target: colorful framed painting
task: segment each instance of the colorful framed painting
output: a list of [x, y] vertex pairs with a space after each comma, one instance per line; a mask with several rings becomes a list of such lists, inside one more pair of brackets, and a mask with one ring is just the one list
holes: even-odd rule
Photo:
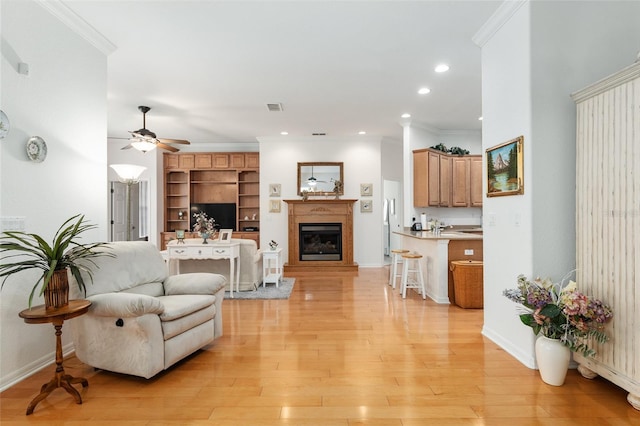
[[487, 171], [487, 197], [491, 197], [513, 195], [520, 195], [524, 193], [523, 149], [523, 135], [502, 144], [486, 149]]

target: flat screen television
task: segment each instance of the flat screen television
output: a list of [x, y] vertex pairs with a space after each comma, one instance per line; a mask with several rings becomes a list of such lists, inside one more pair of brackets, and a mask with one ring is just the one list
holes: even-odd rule
[[236, 203], [191, 203], [190, 228], [192, 230], [195, 223], [194, 213], [205, 212], [209, 218], [215, 218], [215, 229], [231, 229], [236, 232]]

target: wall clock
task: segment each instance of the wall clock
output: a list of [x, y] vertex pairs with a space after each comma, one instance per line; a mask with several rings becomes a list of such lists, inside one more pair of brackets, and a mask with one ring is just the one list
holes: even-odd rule
[[27, 155], [31, 161], [39, 163], [44, 161], [47, 155], [47, 147], [45, 141], [41, 137], [37, 136], [33, 136], [27, 141], [26, 152], [27, 150]]
[[6, 114], [1, 110], [0, 111], [0, 139], [5, 138], [5, 137], [8, 133], [10, 129], [10, 123], [8, 118]]

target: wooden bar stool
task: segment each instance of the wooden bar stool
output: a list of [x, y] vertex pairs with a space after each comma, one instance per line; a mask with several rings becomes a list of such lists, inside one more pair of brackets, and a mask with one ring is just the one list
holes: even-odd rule
[[390, 266], [389, 285], [391, 285], [394, 290], [396, 287], [396, 278], [400, 277], [402, 276], [401, 271], [398, 271], [398, 264], [402, 265], [402, 260], [401, 255], [405, 253], [409, 253], [409, 250], [401, 249], [391, 249], [392, 257], [392, 263]]
[[421, 263], [422, 255], [417, 253], [402, 253], [403, 263], [403, 269], [401, 287], [402, 297], [406, 299], [406, 290], [409, 288], [416, 288], [422, 295], [423, 299], [426, 299], [426, 292]]

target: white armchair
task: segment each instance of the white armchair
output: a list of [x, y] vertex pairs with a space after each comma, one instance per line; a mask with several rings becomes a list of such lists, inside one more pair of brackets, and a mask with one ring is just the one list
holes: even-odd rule
[[86, 295], [80, 293], [71, 276], [70, 290], [72, 299], [83, 298], [90, 300], [92, 304], [87, 314], [70, 321], [77, 358], [87, 364], [101, 369], [149, 378], [211, 342], [222, 335], [222, 304], [226, 279], [218, 274], [198, 273], [169, 276], [165, 263], [159, 251], [152, 243], [142, 242], [114, 242], [105, 246], [115, 257], [104, 256], [94, 259], [97, 267], [93, 267], [93, 284], [86, 278], [87, 290]]

